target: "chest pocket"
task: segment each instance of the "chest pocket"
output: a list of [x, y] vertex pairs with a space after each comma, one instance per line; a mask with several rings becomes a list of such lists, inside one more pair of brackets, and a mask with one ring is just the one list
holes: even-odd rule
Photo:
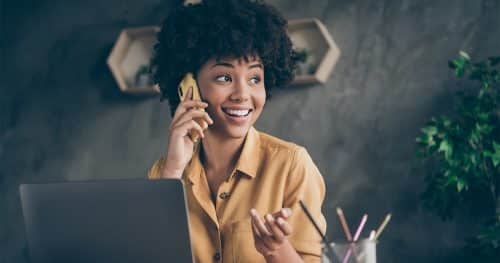
[[226, 262], [245, 263], [258, 263], [262, 262], [265, 263], [264, 257], [257, 251], [255, 247], [250, 218], [246, 218], [235, 222], [230, 225], [230, 250], [231, 256], [232, 260]]

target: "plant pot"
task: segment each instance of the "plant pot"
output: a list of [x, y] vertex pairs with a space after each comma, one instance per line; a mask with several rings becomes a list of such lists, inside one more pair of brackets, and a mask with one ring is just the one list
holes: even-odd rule
[[136, 84], [135, 82], [136, 87], [148, 87], [152, 85], [153, 83], [153, 79], [151, 74], [141, 74], [136, 77]]

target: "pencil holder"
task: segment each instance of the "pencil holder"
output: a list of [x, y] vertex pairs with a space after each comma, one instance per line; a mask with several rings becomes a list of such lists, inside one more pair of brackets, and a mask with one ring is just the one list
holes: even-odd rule
[[363, 239], [356, 242], [348, 243], [330, 243], [331, 250], [328, 251], [327, 247], [323, 244], [322, 253], [322, 258], [321, 263], [376, 263], [376, 241], [371, 240], [367, 239]]

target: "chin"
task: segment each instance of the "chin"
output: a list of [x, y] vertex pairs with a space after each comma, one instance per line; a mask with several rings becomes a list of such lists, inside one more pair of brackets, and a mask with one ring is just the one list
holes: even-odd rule
[[223, 130], [224, 136], [225, 136], [232, 139], [237, 139], [244, 138], [249, 130], [250, 126], [228, 127], [226, 125]]

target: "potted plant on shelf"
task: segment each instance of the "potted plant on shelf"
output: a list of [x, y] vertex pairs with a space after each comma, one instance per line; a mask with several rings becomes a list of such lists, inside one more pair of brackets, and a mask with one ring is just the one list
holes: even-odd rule
[[453, 218], [459, 208], [482, 217], [478, 222], [478, 234], [468, 239], [464, 248], [460, 254], [461, 259], [466, 259], [470, 262], [497, 262], [500, 251], [500, 101], [500, 76], [498, 69], [500, 62], [500, 57], [491, 57], [481, 62], [473, 63], [467, 53], [461, 51], [459, 57], [449, 62], [449, 66], [459, 78], [463, 77], [479, 84], [473, 89], [457, 93], [454, 111], [446, 116], [434, 117], [421, 129], [421, 133], [416, 140], [419, 147], [418, 154], [424, 161], [425, 167], [428, 171], [426, 178], [426, 189], [421, 196], [425, 207], [436, 213], [445, 220], [449, 220]]
[[150, 66], [145, 64], [141, 65], [140, 65], [136, 73], [135, 79], [135, 83], [136, 87], [142, 88], [143, 87], [148, 87], [152, 85], [153, 83], [153, 79]]
[[296, 73], [298, 75], [312, 74], [316, 71], [316, 67], [308, 62], [308, 59], [312, 56], [306, 48], [298, 48], [294, 50], [293, 57], [291, 58], [297, 62], [297, 66]]

